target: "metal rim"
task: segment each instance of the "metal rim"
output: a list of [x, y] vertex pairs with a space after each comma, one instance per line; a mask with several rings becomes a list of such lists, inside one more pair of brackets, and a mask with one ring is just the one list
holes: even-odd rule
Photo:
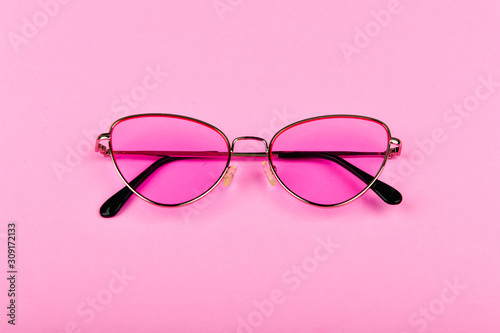
[[[132, 115], [123, 117], [115, 121], [111, 126], [109, 132], [110, 135], [109, 140], [109, 149], [113, 164], [121, 179], [132, 192], [145, 201], [155, 205], [167, 207], [178, 207], [187, 205], [196, 201], [202, 198], [212, 191], [223, 179], [229, 167], [231, 158], [231, 146], [230, 142], [224, 133], [216, 127], [206, 122], [190, 117], [172, 114], [156, 113], [148, 113], [144, 114]], [[227, 162], [220, 176], [217, 180], [209, 189], [198, 196], [188, 201], [176, 204], [165, 204], [154, 201], [144, 196], [131, 187], [122, 174], [116, 162], [112, 146], [112, 132], [116, 125], [125, 120], [136, 118], [141, 118], [144, 117], [164, 117], [177, 118], [195, 122], [196, 123], [209, 127], [219, 133], [225, 140], [228, 151], [228, 157]]]
[[[291, 194], [294, 197], [308, 204], [321, 207], [338, 207], [349, 203], [355, 200], [367, 192], [374, 183], [379, 177], [383, 170], [387, 161], [389, 154], [392, 137], [391, 136], [390, 130], [385, 123], [377, 119], [364, 116], [340, 114], [338, 115], [326, 115], [308, 118], [293, 123], [284, 127], [275, 134], [270, 141], [268, 155], [268, 159], [271, 171], [274, 176], [287, 192]], [[379, 170], [370, 183], [359, 193], [355, 196], [342, 202], [334, 204], [319, 204], [306, 199], [296, 194], [284, 184], [276, 172], [275, 167], [272, 161], [272, 155], [273, 145], [276, 139], [285, 131], [300, 124], [323, 119], [328, 119], [330, 118], [350, 118], [366, 120], [376, 122], [384, 127], [388, 136], [386, 151], [383, 161]]]

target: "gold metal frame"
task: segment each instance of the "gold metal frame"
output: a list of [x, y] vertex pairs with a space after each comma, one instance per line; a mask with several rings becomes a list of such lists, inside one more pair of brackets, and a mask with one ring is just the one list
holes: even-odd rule
[[[231, 157], [267, 157], [268, 162], [273, 176], [284, 188], [288, 192], [296, 198], [311, 205], [323, 207], [335, 207], [344, 205], [353, 201], [363, 195], [378, 179], [384, 168], [388, 158], [392, 158], [400, 155], [402, 146], [400, 140], [391, 136], [390, 130], [386, 124], [377, 119], [363, 116], [353, 115], [326, 115], [309, 118], [298, 121], [286, 126], [277, 132], [272, 138], [268, 144], [266, 140], [262, 138], [253, 136], [244, 136], [235, 138], [231, 143], [223, 132], [216, 127], [206, 122], [190, 117], [173, 114], [157, 113], [147, 113], [127, 116], [119, 119], [112, 124], [108, 133], [104, 133], [99, 135], [96, 140], [95, 151], [107, 156], [111, 156], [114, 166], [123, 182], [132, 192], [145, 201], [159, 206], [172, 207], [177, 207], [187, 205], [196, 201], [202, 198], [212, 191], [224, 178], [230, 167]], [[122, 121], [133, 118], [146, 117], [161, 116], [184, 119], [205, 125], [219, 133], [225, 140], [228, 150], [228, 157], [226, 165], [222, 173], [211, 187], [206, 191], [200, 195], [188, 201], [177, 204], [165, 204], [156, 202], [145, 197], [138, 192], [126, 181], [119, 168], [116, 162], [115, 153], [112, 147], [111, 134], [115, 126]], [[285, 131], [297, 125], [304, 123], [329, 118], [354, 118], [368, 120], [375, 122], [383, 126], [387, 132], [389, 138], [382, 165], [372, 181], [358, 194], [352, 198], [340, 203], [328, 205], [315, 203], [301, 197], [289, 189], [281, 180], [278, 175], [272, 162], [272, 147], [274, 142], [279, 135]], [[265, 152], [234, 152], [234, 147], [237, 142], [243, 140], [251, 140], [265, 142]], [[108, 147], [102, 144], [101, 141], [108, 141]]]
[[[123, 182], [131, 191], [142, 199], [148, 202], [159, 206], [170, 207], [178, 207], [190, 204], [202, 198], [212, 191], [220, 182], [224, 177], [229, 167], [231, 158], [231, 147], [230, 142], [224, 133], [216, 127], [203, 121], [190, 117], [172, 114], [152, 113], [145, 114], [141, 114], [128, 116], [118, 119], [112, 124], [108, 133], [104, 133], [99, 136], [96, 143], [96, 152], [99, 148], [102, 154], [103, 150], [100, 140], [108, 140], [109, 148], [106, 152], [111, 156], [114, 166]], [[177, 204], [165, 204], [157, 202], [147, 198], [134, 189], [126, 180], [122, 174], [117, 164], [112, 146], [111, 134], [115, 126], [122, 121], [133, 118], [145, 117], [149, 117], [152, 116], [163, 116], [175, 118], [180, 118], [202, 124], [213, 129], [221, 135], [224, 139], [228, 148], [228, 159], [225, 167], [222, 173], [214, 184], [207, 191], [196, 197], [188, 201]]]
[[[268, 160], [271, 171], [280, 184], [284, 187], [286, 191], [296, 198], [311, 205], [322, 207], [338, 207], [354, 201], [368, 191], [373, 184], [377, 181], [384, 168], [388, 158], [398, 156], [401, 154], [401, 144], [400, 140], [391, 136], [390, 128], [383, 122], [374, 118], [364, 116], [340, 114], [341, 115], [327, 115], [308, 118], [293, 123], [284, 127], [275, 134], [270, 141], [269, 145], [270, 149], [268, 155]], [[304, 198], [296, 194], [283, 183], [277, 174], [272, 161], [272, 147], [274, 142], [281, 133], [297, 125], [308, 122], [324, 119], [329, 119], [332, 118], [349, 118], [369, 120], [378, 123], [384, 127], [387, 132], [389, 138], [383, 162], [379, 170], [370, 183], [357, 195], [352, 198], [340, 203], [328, 205], [315, 203]], [[391, 144], [395, 145], [395, 147], [391, 149]]]

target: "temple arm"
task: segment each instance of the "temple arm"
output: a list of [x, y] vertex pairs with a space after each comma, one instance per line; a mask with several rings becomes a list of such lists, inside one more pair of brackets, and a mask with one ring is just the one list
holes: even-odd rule
[[[102, 217], [112, 217], [116, 215], [125, 203], [130, 197], [133, 193], [129, 187], [125, 186], [119, 191], [108, 199], [100, 208], [100, 213]], [[176, 157], [164, 156], [156, 161], [130, 182], [129, 183], [130, 186], [135, 189], [139, 186], [158, 169], [162, 166], [168, 163], [181, 159]]]
[[[115, 151], [114, 154], [144, 155], [157, 156], [161, 157], [135, 178], [129, 182], [130, 187], [136, 189], [159, 168], [170, 162], [187, 159], [212, 157], [219, 156], [226, 156], [228, 153], [208, 151], [193, 152], [179, 151]], [[339, 156], [361, 157], [364, 156], [383, 156], [385, 153], [369, 152], [350, 152], [346, 151], [324, 152], [320, 151], [294, 152], [278, 152], [274, 151], [272, 155], [276, 155], [280, 158], [317, 158], [326, 159], [336, 163], [343, 167], [357, 177], [367, 185], [371, 183], [374, 177], [370, 175]], [[100, 213], [102, 217], [114, 217], [133, 193], [129, 187], [125, 186], [119, 191], [107, 200], [100, 208]], [[399, 204], [402, 200], [402, 195], [395, 189], [389, 185], [377, 179], [370, 187], [384, 202], [392, 205]]]
[[[367, 186], [372, 182], [374, 177], [337, 155], [329, 152], [277, 152], [278, 158], [317, 158], [326, 159], [336, 163], [346, 169], [366, 184]], [[388, 204], [395, 205], [401, 203], [402, 199], [401, 193], [389, 185], [377, 179], [370, 187], [382, 200]]]

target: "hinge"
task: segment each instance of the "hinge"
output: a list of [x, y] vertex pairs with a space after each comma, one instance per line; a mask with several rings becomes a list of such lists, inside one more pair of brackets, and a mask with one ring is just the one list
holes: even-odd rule
[[393, 158], [401, 155], [402, 145], [401, 141], [399, 139], [395, 138], [391, 138], [389, 142], [390, 142], [390, 148], [388, 157], [391, 158]]
[[105, 156], [110, 156], [110, 150], [104, 145], [100, 143], [102, 140], [106, 140], [109, 141], [110, 139], [110, 134], [108, 133], [102, 133], [104, 134], [100, 134], [96, 140], [95, 151], [100, 153]]

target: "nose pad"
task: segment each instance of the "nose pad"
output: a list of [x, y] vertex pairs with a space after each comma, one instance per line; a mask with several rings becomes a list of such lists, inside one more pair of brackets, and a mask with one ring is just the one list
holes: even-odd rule
[[234, 166], [230, 166], [226, 172], [224, 176], [223, 185], [225, 186], [229, 186], [232, 182], [235, 173], [237, 168]]
[[267, 161], [263, 161], [262, 164], [263, 169], [265, 174], [266, 174], [268, 180], [272, 187], [276, 185], [276, 183], [275, 179], [270, 169], [270, 167]]

